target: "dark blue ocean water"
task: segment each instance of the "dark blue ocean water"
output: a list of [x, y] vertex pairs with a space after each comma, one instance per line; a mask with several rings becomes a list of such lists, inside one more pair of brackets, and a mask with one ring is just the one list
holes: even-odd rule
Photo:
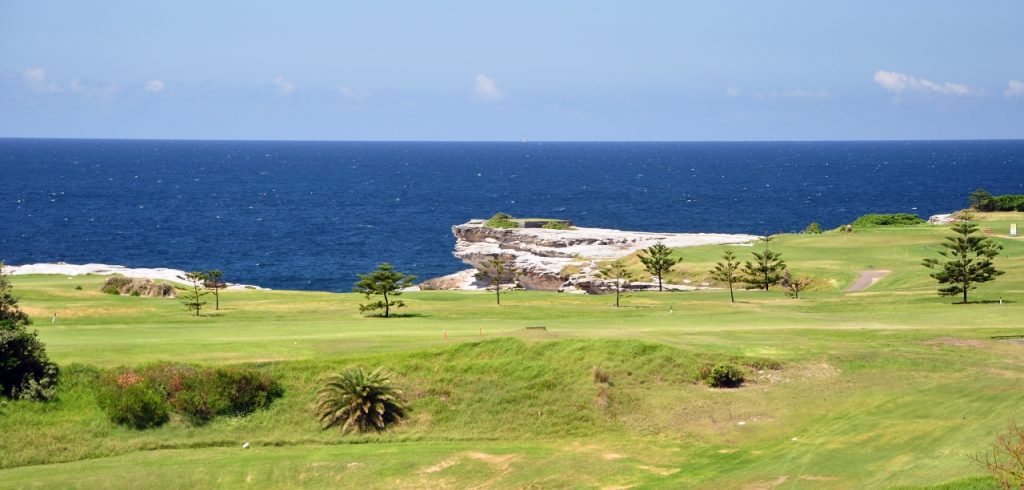
[[980, 186], [994, 193], [1024, 193], [1024, 141], [882, 142], [599, 143], [449, 143], [50, 140], [0, 139], [0, 259], [13, 264], [61, 261], [72, 263], [100, 262], [130, 266], [226, 270], [228, 280], [279, 288], [349, 291], [357, 273], [369, 270], [382, 260], [427, 279], [463, 268], [452, 255], [451, 225], [503, 211], [514, 215], [568, 218], [582, 226], [658, 231], [770, 233], [800, 229], [814, 219], [831, 228], [868, 212], [912, 212], [925, 216], [964, 207], [966, 194]]

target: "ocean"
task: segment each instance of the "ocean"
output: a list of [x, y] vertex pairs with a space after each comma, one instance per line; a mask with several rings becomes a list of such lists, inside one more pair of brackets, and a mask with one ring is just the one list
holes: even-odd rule
[[349, 291], [358, 274], [386, 261], [425, 280], [465, 268], [451, 253], [454, 242], [450, 226], [501, 211], [520, 217], [557, 217], [571, 220], [580, 226], [649, 231], [767, 233], [800, 230], [813, 220], [830, 229], [871, 212], [907, 212], [925, 216], [963, 208], [969, 192], [981, 186], [994, 194], [1024, 193], [1024, 141], [764, 142], [617, 142], [613, 143], [531, 142], [319, 142], [0, 139], [0, 260], [19, 265], [38, 262], [103, 263], [140, 267], [225, 270], [225, 280], [281, 289]]

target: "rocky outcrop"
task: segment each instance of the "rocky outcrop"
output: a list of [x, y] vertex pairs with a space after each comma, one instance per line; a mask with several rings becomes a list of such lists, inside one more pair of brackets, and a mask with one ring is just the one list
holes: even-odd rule
[[126, 296], [158, 297], [159, 298], [176, 298], [176, 292], [173, 285], [166, 283], [157, 283], [150, 279], [134, 278], [130, 278], [118, 275], [108, 277], [101, 288], [101, 292]]
[[[497, 255], [509, 261], [518, 273], [517, 283], [523, 288], [537, 290], [581, 292], [604, 292], [611, 286], [595, 276], [600, 263], [620, 258], [657, 243], [675, 248], [717, 244], [745, 244], [756, 240], [758, 236], [739, 234], [682, 233], [652, 233], [593, 228], [577, 228], [569, 230], [530, 228], [503, 229], [487, 227], [481, 219], [452, 227], [456, 240], [454, 256], [476, 269]], [[425, 289], [482, 289], [487, 287], [475, 279], [471, 271], [463, 271], [452, 275], [427, 281]], [[634, 283], [633, 288], [651, 287], [649, 283]], [[692, 289], [694, 286], [678, 285], [674, 289]]]

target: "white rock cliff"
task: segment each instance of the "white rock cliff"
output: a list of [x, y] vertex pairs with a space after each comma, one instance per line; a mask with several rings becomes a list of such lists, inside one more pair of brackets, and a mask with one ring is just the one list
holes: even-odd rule
[[[674, 248], [719, 244], [748, 244], [760, 237], [754, 235], [699, 233], [660, 233], [625, 231], [595, 228], [577, 228], [570, 230], [531, 228], [500, 229], [486, 226], [482, 220], [475, 220], [452, 227], [456, 239], [454, 256], [476, 269], [489, 259], [500, 256], [509, 261], [514, 269], [518, 271], [518, 285], [526, 289], [554, 291], [585, 292], [604, 292], [608, 286], [595, 277], [601, 262], [617, 259], [658, 243]], [[421, 283], [421, 289], [484, 289], [486, 285], [476, 280], [471, 269]], [[565, 277], [563, 272], [569, 265], [580, 271]]]

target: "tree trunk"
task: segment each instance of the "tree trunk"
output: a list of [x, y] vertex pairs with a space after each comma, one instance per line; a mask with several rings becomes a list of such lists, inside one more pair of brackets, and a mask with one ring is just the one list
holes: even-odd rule
[[496, 303], [499, 307], [500, 305], [500, 280], [496, 286]]
[[662, 275], [659, 273], [657, 277], [658, 277], [658, 282], [659, 292], [663, 291], [662, 284]]
[[963, 290], [963, 302], [965, 305], [968, 301], [968, 294], [967, 287], [964, 287]]
[[731, 281], [727, 284], [729, 284], [730, 297], [731, 303], [735, 303], [733, 288], [733, 285]]
[[385, 314], [385, 318], [389, 318], [389, 303], [387, 295], [387, 294], [386, 290], [383, 294], [384, 298]]
[[616, 298], [615, 305], [617, 309], [620, 305], [619, 301], [620, 295], [620, 289], [621, 289], [619, 284], [617, 281], [616, 286]]

